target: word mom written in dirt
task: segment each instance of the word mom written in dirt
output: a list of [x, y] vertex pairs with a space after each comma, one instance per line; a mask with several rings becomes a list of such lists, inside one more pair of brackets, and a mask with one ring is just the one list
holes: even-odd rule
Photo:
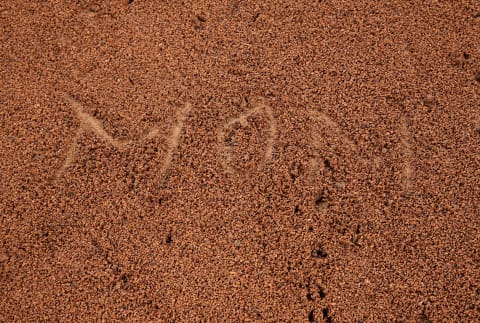
[[[235, 151], [232, 147], [232, 133], [235, 129], [244, 128], [257, 119], [262, 120], [256, 126], [263, 128], [265, 140], [262, 146], [263, 151], [258, 158], [251, 163], [251, 167], [258, 169], [266, 165], [271, 161], [278, 134], [276, 121], [272, 109], [262, 98], [252, 103], [253, 107], [238, 115], [229, 119], [218, 128], [217, 135], [218, 157], [225, 172], [233, 174], [245, 175], [245, 169], [238, 168], [238, 160], [234, 160]], [[80, 125], [75, 134], [62, 165], [57, 171], [55, 176], [56, 180], [63, 176], [75, 159], [78, 147], [78, 142], [81, 136], [88, 132], [92, 132], [105, 143], [118, 148], [127, 146], [136, 140], [120, 140], [116, 139], [106, 132], [102, 125], [102, 122], [84, 111], [82, 103], [65, 93], [64, 100], [72, 107], [80, 121]], [[192, 109], [192, 105], [187, 102], [183, 108], [177, 111], [176, 120], [167, 139], [167, 149], [164, 157], [160, 164], [154, 180], [158, 183], [162, 182], [177, 150], [184, 125]], [[401, 183], [402, 190], [407, 193], [412, 189], [413, 173], [411, 162], [413, 151], [411, 147], [411, 137], [408, 128], [408, 119], [402, 119], [400, 123], [401, 146], [403, 151], [403, 157]], [[326, 127], [354, 154], [358, 154], [358, 149], [352, 140], [345, 135], [339, 124], [321, 111], [311, 111], [315, 124], [321, 124]], [[149, 132], [136, 141], [147, 140], [159, 136], [160, 128], [154, 125]], [[311, 128], [313, 144], [315, 148], [319, 150], [318, 144], [319, 130], [315, 126]], [[318, 163], [316, 160], [312, 166], [314, 173], [317, 169]], [[249, 154], [244, 150], [240, 150], [241, 155]], [[317, 155], [315, 159], [322, 157]]]

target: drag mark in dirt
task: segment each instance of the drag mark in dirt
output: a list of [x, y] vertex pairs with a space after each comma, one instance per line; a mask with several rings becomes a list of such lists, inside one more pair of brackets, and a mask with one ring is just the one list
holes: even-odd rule
[[322, 112], [318, 111], [314, 116], [315, 119], [324, 123], [325, 125], [334, 130], [334, 131], [339, 137], [352, 151], [357, 152], [357, 147], [351, 139], [343, 133], [343, 131], [338, 123], [333, 120], [326, 114]]
[[[329, 135], [336, 143], [332, 143], [336, 148], [337, 152], [342, 152], [358, 162], [368, 162], [359, 155], [359, 149], [352, 139], [347, 136], [341, 126], [325, 113], [318, 110], [310, 111], [310, 117], [313, 122], [313, 124], [310, 129], [311, 139], [315, 148], [314, 155], [309, 161], [310, 171], [312, 178], [317, 178], [320, 174], [323, 166], [324, 167], [331, 170], [331, 165], [320, 162], [318, 161], [322, 159], [318, 151], [322, 150], [321, 143], [324, 141], [322, 136]], [[324, 131], [323, 127], [327, 128]]]
[[[167, 142], [168, 149], [160, 170], [157, 174], [155, 179], [155, 183], [162, 184], [165, 179], [165, 174], [171, 163], [173, 158], [173, 156], [178, 147], [181, 133], [185, 122], [192, 108], [191, 103], [186, 103], [184, 108], [178, 111], [176, 116], [177, 120], [172, 130]], [[156, 130], [157, 133], [149, 135], [146, 137], [154, 136], [159, 132]]]
[[479, 134], [480, 136], [480, 116], [477, 116], [475, 120], [474, 121], [474, 127], [476, 134]]
[[[80, 122], [80, 126], [77, 131], [67, 152], [64, 162], [60, 168], [56, 173], [55, 178], [57, 180], [64, 175], [69, 166], [73, 163], [77, 151], [78, 141], [82, 135], [90, 131], [96, 134], [104, 142], [117, 148], [124, 147], [136, 141], [137, 140], [119, 140], [114, 138], [106, 132], [103, 127], [102, 122], [84, 111], [83, 106], [79, 101], [67, 94], [63, 94], [64, 99], [72, 106]], [[174, 153], [178, 146], [179, 138], [184, 123], [191, 109], [190, 103], [187, 103], [184, 108], [177, 115], [177, 122], [173, 128], [170, 136], [168, 139], [168, 148], [167, 153], [162, 165], [159, 175], [156, 176], [158, 181], [166, 171], [170, 164]], [[152, 127], [149, 132], [139, 139], [138, 141], [146, 140], [154, 138], [159, 135], [159, 127]]]
[[247, 127], [250, 123], [248, 119], [256, 115], [265, 117], [267, 121], [267, 136], [265, 150], [260, 167], [268, 163], [272, 158], [275, 141], [278, 133], [276, 122], [271, 107], [262, 100], [260, 100], [253, 105], [255, 107], [241, 114], [237, 117], [231, 119], [226, 123], [221, 126], [217, 134], [219, 154], [223, 168], [227, 173], [234, 173], [238, 172], [232, 167], [232, 149], [226, 143], [227, 139], [225, 134], [228, 129], [232, 129], [237, 123], [242, 127]]
[[107, 143], [112, 145], [117, 148], [121, 147], [124, 143], [115, 139], [106, 132], [103, 128], [101, 121], [83, 111], [83, 107], [81, 103], [70, 96], [65, 94], [66, 101], [74, 108], [75, 112], [81, 123], [80, 130], [85, 131], [89, 130], [92, 131], [98, 135], [98, 137]]
[[56, 172], [55, 179], [60, 179], [58, 178], [62, 177], [66, 170], [73, 162], [75, 158], [76, 152], [76, 144], [79, 139], [83, 133], [84, 131], [83, 127], [80, 127], [77, 131], [73, 139], [69, 149], [67, 152], [67, 154], [64, 162], [58, 171]]

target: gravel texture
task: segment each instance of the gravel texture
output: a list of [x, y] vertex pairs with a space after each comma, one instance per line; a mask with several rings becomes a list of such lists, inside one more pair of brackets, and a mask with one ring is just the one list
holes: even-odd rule
[[469, 322], [480, 321], [480, 3], [476, 1], [368, 1], [364, 0], [282, 1], [153, 1], [149, 0], [65, 1], [9, 1], [0, 4], [0, 322], [91, 322], [95, 321], [222, 322]]

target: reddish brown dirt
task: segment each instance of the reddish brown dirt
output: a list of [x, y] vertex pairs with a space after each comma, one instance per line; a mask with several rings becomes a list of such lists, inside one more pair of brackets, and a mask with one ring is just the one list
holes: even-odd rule
[[146, 1], [9, 1], [0, 2], [0, 321], [145, 321], [386, 322], [472, 322], [480, 320], [480, 3], [476, 1], [338, 1]]

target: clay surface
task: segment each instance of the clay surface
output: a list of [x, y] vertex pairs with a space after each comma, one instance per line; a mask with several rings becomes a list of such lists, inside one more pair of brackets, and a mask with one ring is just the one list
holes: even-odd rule
[[28, 1], [7, 0], [0, 3], [0, 322], [240, 322], [480, 322], [480, 3], [475, 0], [441, 1], [308, 0], [304, 1], [152, 1], [148, 0]]

